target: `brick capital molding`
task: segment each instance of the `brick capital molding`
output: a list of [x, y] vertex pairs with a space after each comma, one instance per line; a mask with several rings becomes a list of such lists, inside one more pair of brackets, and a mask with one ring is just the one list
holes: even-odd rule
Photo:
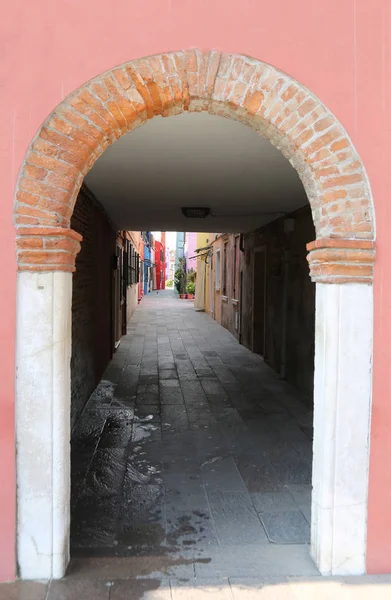
[[372, 283], [375, 258], [375, 245], [373, 241], [366, 240], [334, 239], [331, 238], [327, 239], [318, 239], [306, 245], [309, 252], [307, 259], [309, 263], [311, 279], [316, 282], [323, 283]]
[[23, 227], [18, 229], [18, 234], [16, 239], [18, 263], [20, 271], [64, 271], [74, 272], [75, 268], [75, 259], [77, 254], [80, 250], [80, 244], [82, 240], [82, 236], [76, 232], [68, 228], [56, 227]]

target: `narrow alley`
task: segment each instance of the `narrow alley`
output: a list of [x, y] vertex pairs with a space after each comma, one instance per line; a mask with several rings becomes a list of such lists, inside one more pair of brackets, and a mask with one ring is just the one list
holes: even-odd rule
[[145, 297], [129, 322], [127, 331], [99, 386], [89, 400], [72, 434], [72, 553], [71, 574], [94, 565], [110, 574], [110, 565], [117, 565], [112, 557], [124, 557], [128, 576], [157, 574], [161, 577], [174, 576], [179, 578], [278, 575], [310, 575], [318, 573], [309, 556], [310, 518], [310, 491], [312, 452], [312, 417], [298, 393], [265, 364], [261, 358], [240, 345], [232, 335], [206, 314], [195, 311], [192, 302], [179, 299], [173, 291], [165, 290]]

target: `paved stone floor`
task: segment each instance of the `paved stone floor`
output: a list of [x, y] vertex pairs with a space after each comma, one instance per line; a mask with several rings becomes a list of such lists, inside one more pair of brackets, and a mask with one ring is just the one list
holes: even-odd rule
[[[265, 365], [261, 358], [239, 345], [233, 336], [208, 316], [195, 311], [190, 301], [179, 300], [171, 290], [145, 297], [128, 325], [128, 331], [95, 392], [91, 397], [73, 434], [72, 447], [72, 556], [169, 556], [185, 551], [197, 560], [225, 554], [249, 553], [254, 561], [266, 544], [305, 545], [309, 543], [311, 461], [311, 416], [298, 394]], [[286, 548], [286, 555], [299, 551], [308, 554], [308, 548]], [[203, 562], [195, 570], [209, 568]]]
[[128, 325], [128, 335], [124, 337], [98, 388], [91, 397], [72, 435], [72, 559], [66, 579], [49, 584], [21, 582], [0, 587], [0, 599], [47, 600], [138, 600], [243, 599], [391, 598], [391, 579], [321, 579], [309, 555], [309, 538], [312, 417], [300, 395], [207, 315], [195, 312], [191, 301], [179, 300], [170, 290], [145, 297]]

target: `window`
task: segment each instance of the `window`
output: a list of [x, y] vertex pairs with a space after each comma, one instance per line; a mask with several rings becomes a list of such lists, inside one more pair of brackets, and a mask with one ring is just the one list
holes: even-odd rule
[[227, 296], [228, 285], [227, 284], [227, 270], [228, 254], [227, 250], [228, 246], [228, 242], [224, 242], [223, 251], [223, 273], [222, 292], [223, 296]]
[[220, 250], [216, 250], [216, 273], [215, 286], [216, 290], [220, 290], [221, 271], [221, 267]]
[[124, 256], [124, 277], [126, 277], [126, 285], [130, 286], [139, 282], [140, 280], [140, 274], [139, 255], [136, 251], [133, 245], [127, 240], [126, 243], [126, 253]]
[[117, 245], [117, 253], [119, 264], [119, 274], [120, 296], [120, 300], [121, 302], [125, 299], [126, 295], [126, 270], [125, 272], [126, 264], [126, 254], [121, 246]]
[[135, 252], [134, 248], [131, 244], [129, 248], [128, 270], [129, 275], [128, 278], [128, 285], [131, 285], [135, 283], [134, 261]]
[[140, 257], [138, 253], [135, 253], [135, 263], [136, 277], [136, 281], [134, 282], [139, 283], [140, 281]]
[[232, 273], [233, 289], [233, 298], [238, 300], [238, 290], [239, 268], [238, 260], [239, 256], [239, 236], [235, 236], [234, 240], [233, 253]]

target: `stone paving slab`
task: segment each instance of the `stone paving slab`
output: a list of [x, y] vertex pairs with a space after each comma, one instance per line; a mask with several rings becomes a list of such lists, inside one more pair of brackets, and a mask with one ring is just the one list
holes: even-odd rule
[[84, 580], [84, 579], [105, 581], [143, 579], [165, 579], [169, 577], [192, 580], [195, 576], [194, 563], [195, 565], [194, 553], [192, 549], [183, 549], [179, 552], [169, 548], [161, 554], [153, 554], [145, 556], [125, 557], [94, 557], [88, 558], [84, 557], [72, 559], [68, 570], [68, 578], [73, 579]]
[[261, 544], [267, 543], [268, 539], [255, 511], [248, 493], [221, 491], [216, 491], [212, 492], [208, 492], [209, 503], [217, 534], [219, 540], [222, 545]]
[[283, 491], [279, 492], [252, 493], [251, 496], [254, 507], [258, 513], [271, 512], [275, 513], [290, 510], [295, 510], [297, 506], [291, 494], [287, 492]]
[[85, 580], [66, 580], [62, 581], [52, 581], [49, 587], [48, 598], [47, 600], [75, 600], [81, 598], [86, 599], [90, 598], [96, 600], [109, 600], [111, 586], [110, 582]]
[[75, 511], [72, 516], [71, 527], [71, 531], [72, 543], [74, 548], [93, 548], [101, 546], [106, 548], [114, 546], [117, 521], [120, 510], [120, 499], [116, 497], [106, 497], [97, 499], [90, 496], [82, 496], [79, 500]]
[[48, 584], [40, 582], [29, 581], [25, 582], [18, 581], [20, 582], [0, 584], [0, 600], [47, 600]]
[[296, 600], [296, 597], [290, 587], [286, 578], [255, 578], [251, 579], [229, 578], [229, 582], [234, 600]]
[[273, 512], [266, 512], [260, 515], [260, 518], [270, 542], [277, 544], [288, 544], [292, 543], [301, 544], [310, 544], [310, 527], [302, 512], [298, 509], [294, 510]]
[[217, 455], [213, 458], [204, 462], [202, 465], [202, 474], [206, 489], [211, 493], [218, 491], [233, 492], [239, 492], [246, 493], [247, 489], [232, 456]]
[[318, 575], [318, 571], [309, 555], [309, 549], [304, 545], [255, 544], [251, 545], [222, 546], [218, 548], [210, 548], [195, 552], [195, 570], [196, 576], [201, 578], [210, 577], [246, 577], [273, 576], [302, 575], [309, 576]]
[[209, 598], [212, 600], [232, 600], [233, 597], [230, 585], [228, 580], [215, 579], [199, 581], [195, 580], [186, 582], [176, 581], [171, 581], [172, 600], [205, 600], [205, 598]]
[[110, 600], [136, 600], [140, 599], [145, 600], [172, 600], [172, 596], [170, 580], [148, 579], [149, 580], [114, 581], [110, 589]]

